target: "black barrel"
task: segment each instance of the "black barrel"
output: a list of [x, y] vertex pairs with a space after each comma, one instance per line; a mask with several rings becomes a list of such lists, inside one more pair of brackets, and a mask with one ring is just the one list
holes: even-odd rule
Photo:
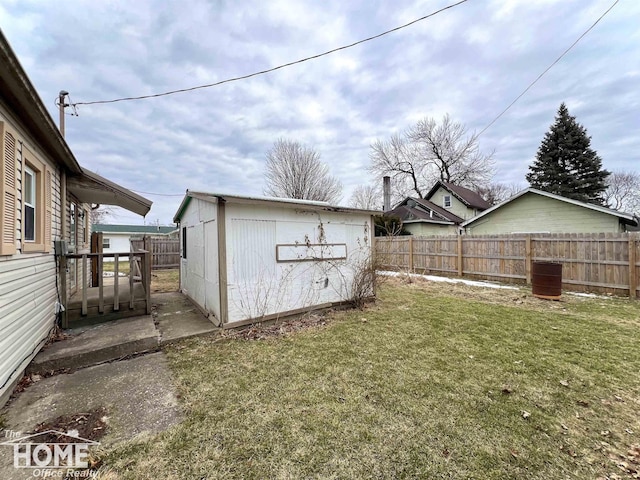
[[533, 262], [532, 269], [532, 291], [533, 295], [539, 298], [554, 300], [559, 300], [561, 295], [562, 281], [562, 264], [551, 262]]

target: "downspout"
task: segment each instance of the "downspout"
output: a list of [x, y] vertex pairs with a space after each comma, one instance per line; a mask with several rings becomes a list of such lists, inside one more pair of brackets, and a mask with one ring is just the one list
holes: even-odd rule
[[61, 240], [66, 240], [68, 235], [67, 228], [67, 178], [66, 173], [63, 166], [61, 169], [60, 181], [61, 183], [60, 193], [61, 199], [60, 197], [61, 213], [60, 217], [61, 219]]
[[[67, 231], [67, 187], [66, 172], [62, 166], [60, 179], [61, 185], [61, 197], [60, 201], [61, 207], [61, 240], [66, 240], [68, 232]], [[65, 114], [64, 110], [67, 105], [65, 103], [65, 98], [69, 93], [61, 89], [59, 93], [58, 101], [59, 111], [59, 129], [63, 140], [65, 136]]]
[[[61, 310], [58, 314], [58, 321], [63, 328], [68, 328], [68, 319], [66, 310], [67, 304], [67, 279], [66, 274], [61, 274], [67, 269], [67, 259], [65, 255], [60, 254], [59, 270], [56, 274], [59, 278], [61, 285], [61, 299], [62, 306]], [[60, 182], [60, 209], [61, 207], [60, 218], [61, 223], [60, 232], [60, 238], [63, 242], [67, 241], [68, 236], [67, 225], [67, 177], [65, 167], [61, 165]], [[64, 98], [68, 93], [64, 91], [60, 91], [59, 96], [59, 127], [61, 135], [64, 138], [65, 133], [64, 114], [65, 103]]]

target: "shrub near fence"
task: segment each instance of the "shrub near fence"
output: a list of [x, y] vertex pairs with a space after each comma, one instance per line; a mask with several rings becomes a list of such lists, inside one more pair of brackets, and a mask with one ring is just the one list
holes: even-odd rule
[[525, 234], [503, 235], [423, 237], [406, 236], [402, 237], [375, 237], [377, 264], [384, 268], [448, 275], [455, 275], [487, 280], [530, 284], [533, 261], [555, 261], [563, 264], [563, 288], [567, 290], [582, 291], [628, 295], [632, 298], [638, 298], [638, 273], [640, 265], [640, 235], [636, 233], [603, 233], [599, 234]]

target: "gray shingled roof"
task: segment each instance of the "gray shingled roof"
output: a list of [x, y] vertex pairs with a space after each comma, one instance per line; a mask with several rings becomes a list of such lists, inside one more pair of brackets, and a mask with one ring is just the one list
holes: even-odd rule
[[175, 226], [138, 225], [127, 225], [105, 224], [94, 224], [92, 227], [92, 231], [97, 232], [109, 233], [152, 234], [166, 234], [176, 230]]
[[437, 190], [441, 186], [455, 196], [461, 201], [468, 206], [482, 211], [491, 207], [492, 205], [481, 197], [478, 193], [464, 187], [458, 186], [448, 182], [438, 181], [427, 194], [425, 198], [429, 199]]
[[[407, 197], [402, 203], [392, 210], [385, 212], [386, 214], [399, 217], [402, 221], [417, 220], [422, 220], [426, 222], [450, 222], [458, 224], [465, 220], [430, 201], [418, 198]], [[408, 203], [412, 199], [417, 205], [414, 207], [409, 206]], [[433, 211], [435, 215], [432, 216], [426, 211], [423, 208]]]

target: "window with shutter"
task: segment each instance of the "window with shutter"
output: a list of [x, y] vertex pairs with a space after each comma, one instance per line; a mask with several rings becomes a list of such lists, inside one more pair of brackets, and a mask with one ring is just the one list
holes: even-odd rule
[[0, 245], [0, 255], [10, 255], [16, 253], [16, 214], [17, 202], [16, 179], [17, 175], [16, 152], [16, 145], [15, 136], [7, 128], [4, 122], [0, 122], [0, 200]]
[[46, 166], [33, 152], [28, 146], [22, 145], [22, 233], [22, 252], [49, 252], [51, 248], [51, 202], [50, 183], [51, 177]]

